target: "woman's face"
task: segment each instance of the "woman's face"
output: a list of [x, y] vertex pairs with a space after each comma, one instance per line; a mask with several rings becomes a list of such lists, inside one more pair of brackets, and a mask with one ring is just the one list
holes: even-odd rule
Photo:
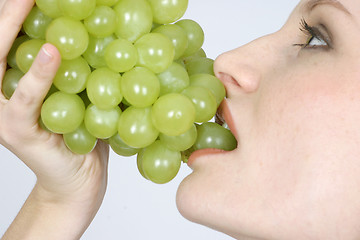
[[360, 235], [360, 19], [360, 2], [356, 0], [303, 0], [296, 8], [282, 29], [218, 57], [215, 64], [215, 72], [227, 88], [227, 98], [222, 105], [221, 112], [238, 141], [238, 148], [231, 152], [224, 153], [205, 151], [195, 153], [190, 160], [190, 165], [193, 171], [180, 185], [177, 197], [178, 208], [183, 215], [190, 220], [210, 227], [241, 239], [359, 239]]

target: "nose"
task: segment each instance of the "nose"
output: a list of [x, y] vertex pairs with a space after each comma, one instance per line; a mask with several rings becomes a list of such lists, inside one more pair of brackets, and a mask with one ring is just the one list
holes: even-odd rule
[[228, 94], [238, 89], [246, 93], [251, 93], [256, 91], [259, 87], [266, 66], [266, 62], [270, 62], [271, 54], [273, 54], [268, 42], [268, 38], [265, 36], [236, 49], [230, 51], [222, 54], [216, 58], [214, 65], [214, 71], [216, 75], [224, 84]]

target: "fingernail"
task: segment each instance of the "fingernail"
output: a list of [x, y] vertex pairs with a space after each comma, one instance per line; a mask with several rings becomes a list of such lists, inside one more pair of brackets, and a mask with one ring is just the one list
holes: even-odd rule
[[44, 46], [41, 49], [39, 56], [39, 59], [41, 63], [46, 64], [50, 62], [52, 58], [52, 55], [48, 52]]

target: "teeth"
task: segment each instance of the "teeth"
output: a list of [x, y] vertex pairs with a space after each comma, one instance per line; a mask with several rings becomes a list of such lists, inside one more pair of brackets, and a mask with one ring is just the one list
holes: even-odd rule
[[230, 129], [227, 123], [225, 121], [222, 126], [223, 127], [229, 130], [230, 130]]

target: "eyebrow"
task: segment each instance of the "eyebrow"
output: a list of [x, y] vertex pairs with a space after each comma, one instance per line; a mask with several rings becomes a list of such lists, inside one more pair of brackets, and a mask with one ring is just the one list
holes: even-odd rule
[[315, 8], [316, 6], [326, 4], [326, 5], [330, 5], [344, 12], [348, 15], [352, 15], [351, 14], [345, 7], [342, 3], [337, 0], [312, 0], [308, 1], [305, 7], [309, 12]]

